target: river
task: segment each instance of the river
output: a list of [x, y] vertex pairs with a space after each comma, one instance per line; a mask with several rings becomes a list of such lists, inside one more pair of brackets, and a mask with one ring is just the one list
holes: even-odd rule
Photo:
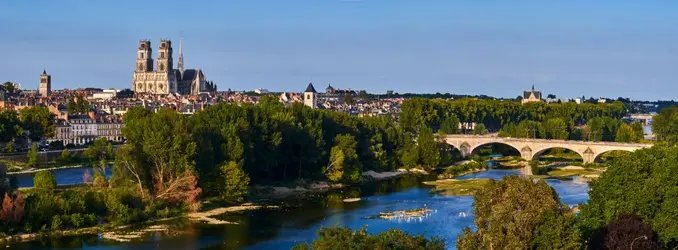
[[[98, 235], [91, 235], [43, 240], [11, 245], [9, 249], [137, 249], [141, 250], [164, 249], [290, 249], [293, 245], [314, 239], [316, 230], [322, 226], [340, 225], [357, 228], [367, 225], [368, 231], [373, 233], [396, 228], [412, 233], [422, 233], [428, 236], [439, 236], [446, 240], [450, 249], [454, 249], [457, 236], [463, 228], [473, 224], [473, 199], [469, 196], [438, 196], [429, 193], [431, 187], [420, 184], [429, 177], [405, 176], [401, 178], [377, 182], [358, 187], [348, 188], [302, 198], [293, 198], [272, 202], [282, 207], [278, 209], [250, 211], [219, 216], [218, 219], [236, 222], [239, 224], [219, 225], [209, 225], [180, 220], [171, 222], [172, 230], [168, 233], [153, 233], [141, 240], [124, 243], [120, 243], [104, 240]], [[548, 184], [556, 190], [565, 204], [572, 205], [582, 203], [588, 199], [588, 184], [571, 181], [547, 180]], [[419, 219], [383, 220], [367, 218], [377, 215], [381, 212], [421, 208], [431, 208], [432, 214]], [[500, 179], [504, 176], [520, 174], [519, 170], [506, 170], [490, 169], [490, 170], [459, 177], [460, 179], [473, 178], [487, 178]], [[361, 202], [345, 203], [342, 198], [362, 197]]]
[[[94, 174], [91, 167], [75, 167], [73, 168], [64, 168], [53, 170], [51, 170], [56, 180], [57, 185], [71, 185], [83, 183], [85, 171], [89, 171], [90, 176], [92, 179]], [[12, 175], [16, 180], [19, 188], [23, 188], [34, 187], [33, 179], [36, 173], [27, 173], [25, 174], [16, 174]], [[105, 174], [108, 179], [112, 173], [112, 167], [108, 167]]]

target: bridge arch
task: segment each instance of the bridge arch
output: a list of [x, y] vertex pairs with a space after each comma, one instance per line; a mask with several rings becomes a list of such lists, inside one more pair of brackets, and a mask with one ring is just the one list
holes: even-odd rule
[[548, 147], [542, 148], [539, 150], [533, 153], [531, 158], [532, 160], [536, 160], [546, 152], [546, 151], [554, 149], [563, 149], [567, 151], [576, 153], [580, 158], [581, 158], [582, 162], [586, 162], [587, 158], [588, 157], [592, 157], [593, 153], [590, 149], [591, 148], [587, 148], [584, 152], [580, 152], [572, 148], [570, 148], [562, 146], [550, 146]]
[[468, 155], [474, 155], [479, 153], [479, 149], [485, 146], [496, 144], [501, 145], [507, 146], [512, 149], [519, 155], [521, 155], [521, 149], [516, 147], [516, 146], [509, 143], [504, 142], [500, 141], [488, 141], [490, 142], [486, 142], [478, 144], [471, 148], [472, 149], [468, 152], [471, 153]]
[[629, 153], [633, 152], [633, 150], [624, 148], [625, 149], [619, 148], [615, 149], [609, 149], [598, 152], [593, 156], [593, 162], [600, 162], [601, 160], [602, 155], [606, 153], [611, 152], [619, 151]]

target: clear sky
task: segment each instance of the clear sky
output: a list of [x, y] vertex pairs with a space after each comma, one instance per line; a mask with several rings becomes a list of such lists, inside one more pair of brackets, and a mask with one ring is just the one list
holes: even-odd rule
[[265, 88], [274, 91], [303, 91], [310, 79], [318, 89], [324, 89], [329, 81], [336, 88], [365, 89], [369, 92], [434, 92], [515, 97], [533, 84], [545, 94], [552, 93], [560, 97], [590, 96], [627, 97], [634, 99], [678, 99], [678, 1], [583, 1], [562, 1], [346, 0], [268, 0], [162, 1], [22, 0], [0, 2], [0, 81], [15, 81], [30, 89], [36, 89], [43, 67], [53, 76], [53, 88], [101, 87], [130, 88], [138, 39], [151, 39], [155, 58], [161, 37], [173, 39], [177, 63], [179, 35], [183, 33], [186, 68], [201, 68], [221, 89], [246, 90]]

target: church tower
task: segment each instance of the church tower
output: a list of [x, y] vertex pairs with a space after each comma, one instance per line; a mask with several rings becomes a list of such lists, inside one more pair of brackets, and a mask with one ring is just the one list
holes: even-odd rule
[[173, 68], [172, 49], [170, 40], [161, 40], [159, 50], [158, 49], [157, 70], [159, 72], [172, 72]]
[[46, 74], [46, 70], [43, 70], [43, 72], [40, 76], [39, 93], [42, 97], [48, 97], [51, 92], [51, 75]]
[[310, 82], [303, 94], [303, 101], [304, 105], [305, 105], [312, 108], [317, 108], [317, 92], [313, 86]]
[[147, 40], [141, 40], [139, 43], [137, 59], [137, 66], [135, 70], [137, 72], [152, 72], [153, 70], [153, 62], [152, 55], [151, 42]]
[[181, 37], [180, 40], [179, 54], [178, 61], [178, 69], [181, 75], [183, 75], [184, 69], [184, 63], [183, 50], [182, 46], [183, 48], [183, 40]]

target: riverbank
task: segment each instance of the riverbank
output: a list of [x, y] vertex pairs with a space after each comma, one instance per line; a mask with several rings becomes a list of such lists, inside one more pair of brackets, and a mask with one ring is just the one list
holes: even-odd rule
[[11, 172], [8, 172], [7, 175], [19, 175], [32, 174], [37, 173], [43, 171], [51, 171], [56, 170], [67, 169], [82, 168], [89, 167], [91, 166], [81, 165], [73, 165], [71, 166], [64, 166], [45, 168], [32, 168], [24, 170]]
[[[251, 188], [251, 192], [256, 200], [261, 199], [279, 199], [297, 195], [300, 195], [312, 193], [322, 193], [333, 189], [337, 189], [347, 187], [348, 185], [340, 183], [332, 183], [325, 181], [314, 181], [316, 182], [298, 184], [291, 186], [255, 186]], [[387, 180], [409, 174], [421, 174], [426, 175], [430, 174], [426, 171], [418, 169], [412, 169], [408, 170], [404, 169], [398, 169], [397, 171], [377, 172], [371, 170], [363, 172], [361, 180], [357, 185], [378, 181]]]

